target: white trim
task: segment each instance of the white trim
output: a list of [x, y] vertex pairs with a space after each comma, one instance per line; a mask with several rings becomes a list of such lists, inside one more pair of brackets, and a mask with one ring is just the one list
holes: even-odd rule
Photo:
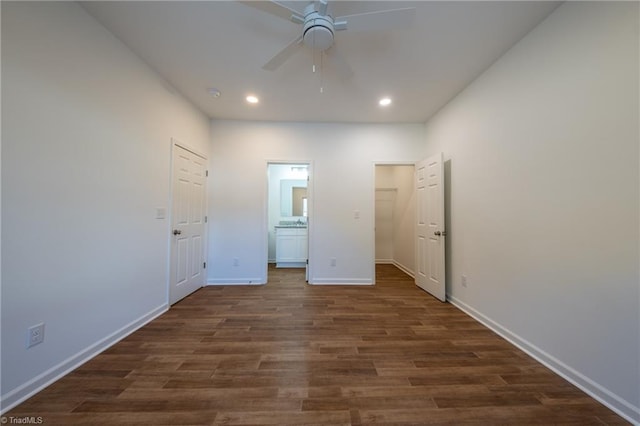
[[374, 264], [391, 264], [393, 265], [408, 275], [412, 278], [415, 278], [414, 273], [411, 269], [393, 259], [376, 259]]
[[135, 320], [124, 326], [118, 330], [47, 370], [29, 381], [2, 395], [0, 404], [2, 408], [1, 414], [3, 414], [40, 391], [118, 342], [164, 313], [168, 310], [169, 306], [165, 303], [157, 307]]
[[[376, 166], [413, 166], [415, 171], [416, 160], [398, 161], [392, 161], [374, 160], [372, 163], [372, 178], [373, 186], [372, 191], [373, 193], [371, 210], [374, 214], [374, 225], [375, 223], [375, 213], [376, 191], [380, 189], [385, 191], [394, 190], [397, 192], [397, 188], [376, 188]], [[376, 274], [375, 267], [377, 263], [389, 263], [393, 264], [404, 272], [411, 276], [413, 278], [415, 278], [414, 272], [392, 259], [386, 260], [379, 260], [375, 259], [375, 225], [372, 230], [372, 241], [374, 241], [374, 245], [372, 267], [373, 284], [375, 284], [375, 280]], [[414, 242], [414, 258], [415, 256], [415, 241]], [[414, 229], [413, 239], [415, 240], [415, 231]], [[414, 183], [414, 196], [415, 194], [415, 181]]]
[[289, 268], [304, 269], [306, 266], [306, 262], [277, 262], [276, 264], [276, 268], [281, 268], [279, 269], [285, 268]]
[[312, 242], [314, 238], [314, 228], [312, 222], [314, 218], [314, 192], [313, 190], [314, 178], [313, 174], [314, 170], [314, 162], [311, 160], [299, 159], [301, 160], [289, 159], [285, 160], [267, 159], [265, 163], [265, 182], [263, 196], [263, 222], [262, 229], [264, 253], [261, 261], [264, 265], [264, 276], [261, 281], [265, 284], [268, 280], [268, 264], [276, 262], [268, 259], [269, 247], [268, 237], [269, 233], [269, 227], [268, 223], [269, 217], [269, 196], [268, 192], [269, 188], [269, 165], [307, 165], [308, 174], [307, 195], [308, 202], [307, 211], [307, 256], [306, 275], [310, 281], [313, 269], [313, 257]]
[[413, 270], [410, 269], [404, 265], [394, 260], [393, 263], [397, 268], [401, 270], [406, 274], [415, 279], [415, 275]]
[[374, 165], [387, 166], [415, 166], [416, 162], [416, 160], [410, 160], [402, 161], [404, 160], [393, 161], [389, 161], [375, 160], [377, 161], [373, 161]]
[[314, 282], [309, 281], [309, 284], [314, 285], [375, 285], [371, 278], [363, 278], [359, 279], [347, 278], [317, 278], [312, 281]]
[[171, 140], [172, 146], [176, 145], [200, 157], [203, 159], [208, 160], [208, 159], [207, 155], [203, 153], [191, 146], [185, 143], [184, 143], [177, 139], [172, 137]]
[[166, 233], [166, 263], [165, 267], [166, 277], [165, 300], [167, 306], [169, 306], [171, 289], [171, 278], [172, 266], [171, 262], [172, 250], [172, 239], [171, 234], [173, 226], [173, 220], [174, 216], [173, 211], [173, 189], [174, 147], [178, 141], [173, 138], [170, 138], [169, 150], [168, 155], [169, 155], [168, 186], [167, 198], [165, 231]]
[[510, 330], [489, 318], [448, 293], [447, 298], [452, 304], [478, 321], [562, 377], [630, 422], [640, 425], [640, 409], [584, 375]]
[[218, 278], [208, 279], [206, 285], [209, 286], [232, 285], [262, 285], [266, 284], [265, 280], [259, 276], [258, 278]]

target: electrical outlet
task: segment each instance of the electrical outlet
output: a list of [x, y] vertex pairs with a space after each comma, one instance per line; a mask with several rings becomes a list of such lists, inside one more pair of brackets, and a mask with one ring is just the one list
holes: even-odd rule
[[461, 277], [461, 285], [466, 288], [467, 286], [467, 276], [464, 274], [462, 274]]
[[336, 265], [336, 258], [331, 258], [330, 263], [331, 267], [335, 267]]
[[239, 258], [233, 258], [233, 266], [235, 267], [239, 266]]
[[45, 325], [44, 323], [40, 323], [29, 328], [27, 335], [27, 348], [28, 348], [43, 342], [44, 338], [44, 329]]

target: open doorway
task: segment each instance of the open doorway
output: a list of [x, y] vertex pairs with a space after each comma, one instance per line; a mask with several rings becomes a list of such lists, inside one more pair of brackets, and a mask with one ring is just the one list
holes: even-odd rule
[[411, 164], [375, 164], [375, 258], [376, 264], [392, 264], [413, 277], [415, 266], [415, 214], [416, 210], [415, 189], [415, 166]]
[[268, 204], [267, 212], [268, 238], [267, 257], [268, 261], [267, 274], [270, 268], [305, 268], [305, 276], [308, 281], [308, 249], [310, 192], [309, 183], [309, 173], [310, 169], [308, 163], [296, 163], [268, 162]]

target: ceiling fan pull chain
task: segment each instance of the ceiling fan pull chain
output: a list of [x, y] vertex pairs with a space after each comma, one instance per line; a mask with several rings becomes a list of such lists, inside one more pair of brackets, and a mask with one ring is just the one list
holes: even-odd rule
[[[312, 72], [315, 73], [316, 71], [316, 65], [315, 67], [316, 59], [316, 53], [315, 49], [312, 49], [313, 64], [312, 68]], [[312, 35], [313, 39], [313, 43], [315, 44], [315, 31]]]
[[321, 51], [320, 54], [320, 92], [322, 95], [323, 91], [323, 87], [324, 81], [323, 76], [324, 78], [323, 69], [323, 60], [324, 52]]

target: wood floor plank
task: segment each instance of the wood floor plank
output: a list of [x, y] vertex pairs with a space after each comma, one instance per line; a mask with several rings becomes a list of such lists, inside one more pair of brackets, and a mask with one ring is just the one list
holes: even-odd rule
[[13, 409], [6, 416], [42, 416], [43, 424], [64, 425], [303, 425], [439, 424], [462, 425], [623, 425], [627, 422], [450, 304], [441, 303], [415, 286], [411, 278], [391, 265], [377, 265], [375, 286], [310, 286], [304, 282], [304, 270], [269, 268], [269, 283], [264, 286], [207, 286], [174, 305], [169, 311]]

